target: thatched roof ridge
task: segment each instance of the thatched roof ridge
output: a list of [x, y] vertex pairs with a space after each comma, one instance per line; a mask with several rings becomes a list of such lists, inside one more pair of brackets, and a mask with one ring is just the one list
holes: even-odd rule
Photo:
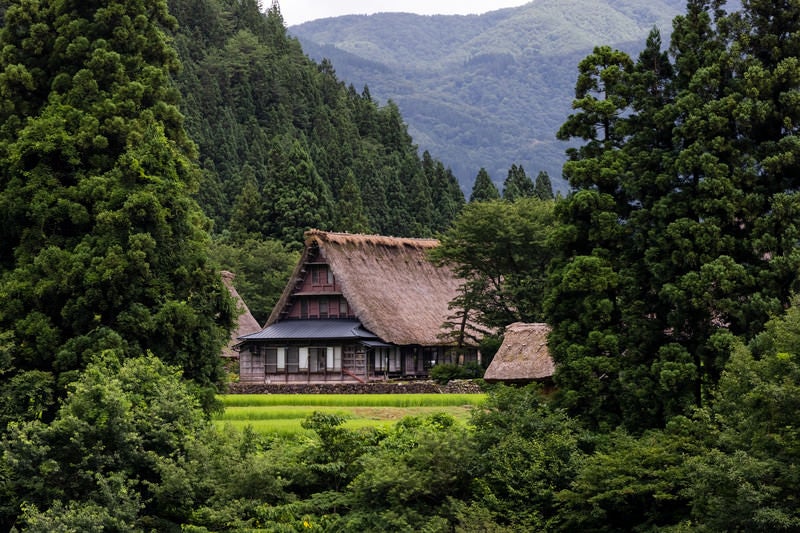
[[538, 381], [551, 378], [555, 370], [554, 362], [550, 356], [547, 346], [547, 337], [550, 331], [550, 326], [543, 323], [524, 323], [518, 322], [508, 326], [505, 331], [503, 343], [487, 369], [484, 376], [485, 381], [522, 382]]
[[[461, 282], [448, 267], [437, 267], [428, 259], [427, 252], [440, 244], [434, 239], [419, 239], [327, 232], [313, 230], [306, 233], [306, 246], [292, 279], [297, 279], [312, 250], [317, 249], [322, 259], [327, 261], [345, 296], [358, 318], [366, 328], [387, 342], [402, 345], [441, 345], [442, 324], [452, 312], [448, 308], [450, 302], [457, 294]], [[290, 282], [267, 323], [268, 326], [278, 320], [281, 311], [288, 303], [294, 283]]]
[[260, 331], [261, 327], [256, 320], [234, 286], [233, 281], [236, 275], [231, 272], [222, 270], [221, 275], [223, 283], [226, 287], [233, 298], [238, 311], [238, 317], [234, 329], [231, 333], [231, 338], [227, 346], [223, 348], [222, 353], [223, 357], [238, 357], [238, 352], [233, 348], [238, 342], [239, 337]]
[[320, 242], [331, 243], [343, 246], [372, 246], [405, 247], [428, 249], [434, 248], [439, 245], [439, 240], [428, 238], [406, 238], [377, 235], [327, 232], [319, 230], [312, 229], [305, 233], [306, 239], [306, 243], [309, 244], [315, 240]]

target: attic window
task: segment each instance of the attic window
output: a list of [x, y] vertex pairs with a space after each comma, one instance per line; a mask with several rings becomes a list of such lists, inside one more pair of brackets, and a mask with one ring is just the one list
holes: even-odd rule
[[312, 265], [311, 268], [312, 285], [333, 285], [334, 281], [332, 272], [327, 265]]

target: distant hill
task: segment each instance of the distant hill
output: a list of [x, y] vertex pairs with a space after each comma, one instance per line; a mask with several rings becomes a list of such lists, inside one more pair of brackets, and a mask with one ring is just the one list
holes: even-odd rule
[[397, 104], [416, 144], [450, 167], [467, 193], [480, 167], [485, 167], [500, 186], [512, 164], [522, 164], [530, 177], [545, 169], [550, 175], [556, 188], [566, 188], [560, 178], [566, 144], [555, 139], [555, 132], [570, 113], [578, 62], [597, 45], [607, 44], [635, 53], [641, 48], [648, 32], [656, 25], [667, 43], [673, 17], [684, 11], [685, 0], [537, 0], [526, 5], [472, 16], [427, 16], [388, 13], [365, 16], [346, 16], [317, 20], [288, 28], [290, 34], [298, 38], [309, 57], [330, 59], [339, 78], [361, 90], [366, 84], [372, 97], [384, 103], [390, 99]]

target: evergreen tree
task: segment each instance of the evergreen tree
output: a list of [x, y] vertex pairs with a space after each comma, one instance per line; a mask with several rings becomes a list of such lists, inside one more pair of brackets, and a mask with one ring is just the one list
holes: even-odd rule
[[433, 231], [444, 231], [458, 214], [465, 204], [464, 196], [457, 180], [449, 168], [445, 169], [444, 165], [439, 161], [435, 161], [427, 150], [423, 154], [422, 162], [423, 170], [428, 181], [431, 185], [431, 193], [434, 212], [432, 226]]
[[533, 181], [529, 178], [521, 165], [519, 167], [514, 163], [509, 170], [503, 186], [503, 199], [509, 201], [513, 201], [519, 198], [531, 197], [535, 195], [535, 187]]
[[369, 224], [366, 216], [364, 212], [364, 207], [356, 181], [352, 171], [348, 171], [344, 184], [339, 194], [339, 199], [336, 203], [335, 210], [335, 223], [334, 228], [338, 231], [344, 231], [354, 233], [369, 233]]
[[619, 382], [613, 378], [619, 375], [626, 330], [621, 319], [622, 311], [621, 290], [627, 286], [622, 270], [628, 265], [623, 256], [625, 229], [619, 223], [620, 217], [626, 217], [630, 208], [620, 183], [624, 166], [621, 149], [624, 145], [625, 115], [629, 104], [628, 74], [634, 65], [628, 54], [606, 47], [598, 47], [580, 63], [574, 107], [577, 111], [569, 117], [557, 134], [560, 139], [581, 138], [586, 144], [568, 150], [569, 161], [564, 165], [564, 175], [574, 189], [565, 200], [556, 204], [556, 214], [563, 224], [553, 240], [558, 252], [551, 267], [550, 289], [546, 297], [545, 308], [553, 328], [548, 342], [557, 365], [557, 379], [562, 390], [562, 402], [596, 423], [618, 422], [620, 413]]
[[552, 187], [551, 181], [549, 175], [546, 171], [540, 171], [536, 178], [534, 186], [534, 196], [542, 200], [551, 200], [555, 198]]
[[297, 140], [282, 139], [276, 142], [270, 155], [268, 174], [262, 195], [269, 200], [263, 204], [262, 225], [268, 235], [278, 235], [283, 242], [299, 244], [303, 242], [303, 233], [310, 228], [329, 229], [331, 223], [333, 203], [330, 190], [319, 175], [307, 151]]
[[131, 2], [9, 2], [1, 40], [3, 46], [0, 113], [0, 208], [3, 214], [0, 259], [0, 330], [11, 333], [11, 362], [4, 375], [22, 380], [27, 372], [51, 373], [60, 387], [71, 380], [93, 354], [105, 348], [118, 348], [128, 355], [149, 351], [183, 369], [185, 375], [207, 386], [221, 378], [219, 354], [232, 319], [232, 307], [217, 273], [207, 263], [207, 222], [189, 195], [197, 185], [197, 169], [190, 161], [195, 149], [185, 134], [169, 75], [179, 65], [163, 29], [175, 26], [163, 0]]
[[[275, 151], [287, 151], [289, 140], [298, 142], [319, 181], [318, 198], [310, 201], [308, 216], [316, 227], [333, 227], [338, 221], [332, 208], [322, 209], [315, 202], [339, 201], [349, 172], [353, 172], [371, 231], [401, 235], [429, 235], [447, 226], [463, 200], [463, 193], [447, 181], [447, 175], [440, 176], [434, 159], [431, 173], [421, 169], [423, 165], [396, 105], [390, 102], [381, 108], [371, 97], [366, 86], [360, 94], [337, 79], [335, 69], [329, 60], [316, 64], [304, 54], [297, 40], [288, 36], [278, 9], [260, 13], [258, 0], [168, 0], [181, 25], [174, 38], [185, 66], [175, 79], [184, 96], [187, 130], [198, 144], [203, 162], [203, 185], [197, 197], [209, 216], [213, 216], [215, 233], [224, 233], [233, 224], [241, 226], [240, 207], [235, 205], [252, 173], [262, 194], [273, 187]], [[299, 206], [289, 205], [292, 217], [264, 222], [264, 213], [250, 220], [264, 238], [277, 238], [297, 246], [302, 233], [293, 227]], [[279, 201], [288, 202], [287, 191], [279, 191]], [[288, 175], [277, 180], [288, 184]], [[273, 202], [265, 195], [265, 205]]]
[[470, 203], [500, 199], [500, 194], [497, 188], [492, 181], [487, 171], [482, 167], [477, 174], [469, 200]]
[[259, 235], [262, 233], [261, 222], [262, 224], [261, 213], [264, 200], [258, 187], [254, 170], [248, 164], [243, 169], [247, 175], [244, 185], [234, 205], [229, 228], [230, 234], [234, 235], [237, 239], [242, 240], [252, 235]]
[[[669, 62], [654, 31], [636, 64], [601, 47], [581, 64], [575, 107], [582, 111], [570, 117], [558, 135], [584, 138], [586, 145], [572, 150], [564, 171], [574, 189], [560, 210], [567, 229], [560, 240], [568, 255], [554, 263], [548, 310], [555, 327], [550, 341], [565, 402], [596, 423], [621, 421], [635, 429], [656, 426], [709, 400], [730, 351], [733, 335], [748, 339], [760, 330], [768, 317], [780, 311], [798, 286], [799, 259], [797, 226], [790, 221], [798, 210], [796, 161], [791, 155], [800, 108], [793, 104], [797, 86], [795, 38], [775, 39], [774, 35], [792, 35], [800, 7], [777, 9], [770, 3], [744, 2], [742, 13], [726, 14], [715, 1], [691, 0], [684, 15], [675, 19], [671, 48], [675, 62]], [[576, 307], [585, 310], [579, 319], [571, 313]]]

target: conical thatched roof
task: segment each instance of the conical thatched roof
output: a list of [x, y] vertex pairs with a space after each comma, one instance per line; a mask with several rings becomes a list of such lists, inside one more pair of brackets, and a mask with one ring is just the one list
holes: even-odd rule
[[485, 372], [484, 379], [490, 382], [502, 381], [507, 382], [525, 382], [536, 381], [551, 378], [554, 372], [554, 364], [547, 347], [547, 337], [551, 329], [547, 324], [539, 323], [523, 323], [519, 322], [509, 325], [505, 332], [503, 343]]
[[[297, 279], [303, 265], [311, 255], [327, 262], [341, 287], [342, 293], [364, 327], [385, 341], [400, 345], [440, 345], [445, 342], [439, 337], [444, 332], [440, 327], [452, 312], [448, 308], [449, 303], [457, 294], [461, 282], [448, 267], [436, 267], [427, 257], [427, 252], [439, 244], [438, 240], [387, 237], [382, 236], [325, 232], [313, 230], [306, 233], [305, 250], [292, 279]], [[288, 303], [294, 285], [291, 280], [267, 323], [267, 327], [277, 321], [281, 311]]]
[[231, 338], [227, 346], [223, 348], [222, 357], [238, 357], [238, 352], [233, 348], [238, 342], [238, 337], [260, 331], [261, 327], [251, 313], [249, 309], [233, 285], [234, 274], [228, 271], [222, 271], [221, 274], [223, 282], [233, 298], [239, 312], [238, 318], [235, 328], [231, 333]]

